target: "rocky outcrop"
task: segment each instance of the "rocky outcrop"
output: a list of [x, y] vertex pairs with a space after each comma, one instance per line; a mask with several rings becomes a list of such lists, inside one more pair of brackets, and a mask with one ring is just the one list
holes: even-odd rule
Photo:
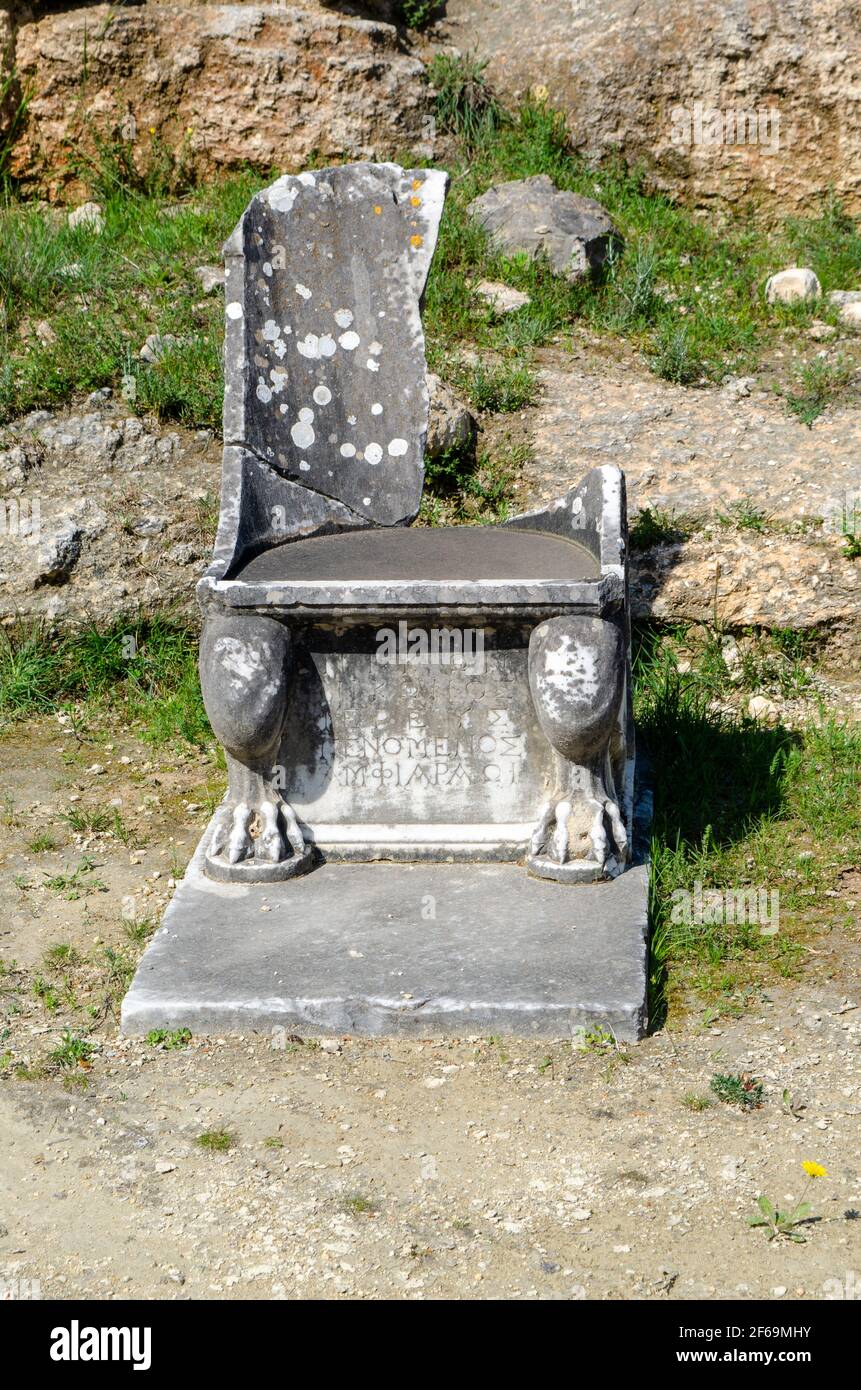
[[38, 411], [0, 429], [0, 623], [39, 619], [60, 625], [110, 621], [119, 615], [177, 606], [194, 613], [194, 581], [209, 561], [215, 525], [220, 474], [220, 442], [208, 432], [159, 427], [154, 421], [138, 419], [113, 403], [110, 391], [95, 392], [85, 405], [61, 412]]
[[429, 153], [431, 99], [422, 64], [407, 53], [393, 26], [316, 9], [277, 6], [148, 4], [132, 8], [97, 6], [51, 14], [17, 29], [16, 60], [19, 83], [31, 92], [23, 130], [15, 145], [10, 166], [16, 177], [55, 196], [70, 189], [69, 148], [91, 146], [95, 134], [129, 138], [143, 167], [155, 141], [181, 152], [190, 169], [199, 176], [249, 163], [258, 167], [300, 168], [312, 154], [324, 158], [385, 158], [404, 148]]
[[444, 36], [463, 51], [475, 49], [489, 61], [487, 75], [500, 93], [512, 99], [540, 86], [551, 104], [567, 112], [575, 147], [592, 158], [620, 149], [630, 162], [644, 161], [657, 185], [705, 207], [716, 203], [766, 202], [780, 214], [801, 209], [832, 186], [852, 211], [861, 210], [861, 105], [858, 101], [861, 7], [856, 0], [613, 0], [609, 4], [562, 0], [448, 0]]

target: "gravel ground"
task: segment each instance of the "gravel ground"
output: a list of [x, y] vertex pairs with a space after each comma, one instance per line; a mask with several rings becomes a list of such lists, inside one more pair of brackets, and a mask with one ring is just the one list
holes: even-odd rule
[[[569, 1045], [486, 1038], [416, 1041], [297, 1038], [279, 1050], [268, 1037], [196, 1039], [175, 1051], [120, 1039], [94, 962], [106, 948], [129, 951], [122, 910], [158, 915], [207, 815], [201, 801], [212, 764], [204, 754], [161, 759], [130, 740], [80, 749], [47, 721], [10, 732], [0, 746], [7, 810], [0, 849], [0, 885], [7, 908], [0, 927], [6, 1019], [2, 1045], [14, 1058], [0, 1087], [0, 1279], [38, 1279], [43, 1297], [244, 1298], [811, 1298], [837, 1296], [861, 1272], [861, 1018], [856, 929], [849, 924], [818, 940], [801, 981], [760, 996], [743, 1017], [710, 1024], [700, 1004], [636, 1047], [578, 1053]], [[131, 832], [127, 845], [110, 835], [68, 836], [56, 851], [34, 855], [26, 846], [67, 807], [96, 799], [119, 804]], [[804, 1228], [805, 1242], [769, 1241], [746, 1223], [762, 1191], [783, 1207], [800, 1198], [805, 1158], [828, 1168], [811, 1195], [816, 1220]], [[79, 1013], [62, 998], [52, 1012], [33, 992], [49, 944], [72, 944], [85, 960], [72, 975]], [[702, 1111], [686, 1108], [685, 1096], [707, 1096], [714, 1072], [751, 1072], [764, 1083], [763, 1107], [744, 1113], [715, 1101]], [[97, 1015], [91, 1036], [98, 1048], [85, 1069], [39, 1068], [68, 1026], [80, 1033], [88, 1005]], [[86, 854], [100, 885], [70, 899], [44, 883]], [[224, 1130], [233, 1137], [230, 1149], [210, 1152], [196, 1142], [204, 1132]], [[13, 1074], [23, 1064], [34, 1080]]]

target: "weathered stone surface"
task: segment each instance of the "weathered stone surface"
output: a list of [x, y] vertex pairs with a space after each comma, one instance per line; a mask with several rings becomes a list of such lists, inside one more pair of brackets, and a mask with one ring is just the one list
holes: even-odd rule
[[523, 1036], [571, 1037], [573, 1030], [604, 1025], [621, 1040], [637, 1041], [646, 1027], [647, 907], [648, 887], [646, 866], [635, 867], [615, 881], [568, 890], [527, 878], [518, 865], [328, 865], [286, 884], [246, 885], [211, 882], [202, 872], [206, 836], [142, 961], [122, 1008], [122, 1030], [137, 1037], [156, 1027], [189, 1027], [195, 1034], [302, 1029], [338, 1034], [454, 1034], [495, 1032]]
[[428, 427], [425, 449], [426, 457], [435, 458], [450, 450], [461, 451], [470, 449], [474, 443], [476, 431], [476, 423], [468, 408], [451, 387], [444, 383], [436, 373], [428, 373], [429, 410]]
[[815, 273], [808, 268], [791, 268], [776, 273], [768, 278], [765, 289], [765, 296], [768, 304], [781, 303], [789, 304], [802, 301], [813, 301], [821, 297], [821, 285]]
[[617, 234], [607, 212], [594, 200], [557, 188], [546, 174], [494, 185], [469, 205], [469, 212], [487, 231], [494, 246], [506, 255], [525, 254], [531, 258], [545, 256], [554, 272], [573, 281], [580, 279], [602, 265]]
[[840, 517], [847, 498], [861, 497], [861, 408], [851, 403], [832, 405], [808, 427], [788, 412], [775, 393], [759, 389], [746, 396], [716, 388], [689, 389], [668, 383], [632, 365], [604, 361], [597, 365], [589, 351], [572, 354], [542, 353], [541, 398], [525, 415], [535, 460], [528, 504], [556, 497], [573, 482], [572, 458], [578, 472], [586, 462], [612, 461], [625, 470], [631, 516], [645, 507], [678, 514], [729, 514], [734, 504], [748, 499], [769, 518], [785, 521], [824, 518], [833, 525]]
[[[861, 210], [861, 107], [857, 99], [857, 56], [861, 43], [861, 10], [843, 0], [616, 0], [611, 6], [559, 0], [447, 0], [445, 40], [489, 59], [488, 76], [502, 95], [512, 98], [540, 85], [547, 91], [549, 102], [567, 113], [575, 148], [594, 158], [621, 149], [628, 160], [647, 164], [657, 184], [706, 208], [718, 200], [734, 207], [749, 200], [767, 205], [776, 216], [801, 209], [832, 187], [854, 212]], [[745, 112], [756, 115], [757, 126], [743, 128], [748, 143], [737, 143], [735, 131]], [[720, 130], [710, 115], [719, 113]]]
[[194, 275], [198, 279], [205, 294], [213, 293], [217, 289], [223, 288], [225, 275], [223, 266], [203, 265], [195, 268]]
[[714, 624], [716, 618], [724, 628], [844, 628], [861, 625], [861, 565], [848, 558], [840, 536], [765, 534], [714, 528], [710, 532], [631, 554], [631, 599], [633, 616]]
[[203, 570], [215, 523], [210, 518], [219, 487], [219, 446], [209, 433], [159, 428], [154, 421], [135, 418], [98, 392], [84, 406], [58, 413], [39, 411], [0, 429], [0, 623], [35, 617], [62, 625], [111, 620], [121, 614], [173, 606], [192, 612], [193, 563]]
[[255, 197], [225, 247], [226, 303], [224, 442], [247, 449], [285, 477], [351, 509], [358, 516], [389, 526], [414, 517], [420, 506], [428, 406], [423, 334], [419, 305], [435, 244], [448, 176], [440, 171], [360, 164], [284, 177]]
[[[528, 466], [525, 505], [557, 497], [572, 479], [572, 460], [613, 460], [625, 469], [631, 524], [645, 507], [671, 518], [696, 518], [700, 529], [688, 539], [632, 554], [632, 607], [636, 616], [714, 622], [716, 580], [719, 619], [728, 626], [803, 627], [857, 623], [861, 617], [861, 566], [847, 558], [840, 534], [845, 507], [861, 496], [861, 409], [856, 405], [832, 406], [808, 428], [790, 414], [771, 392], [748, 389], [748, 395], [712, 387], [693, 391], [666, 383], [632, 366], [603, 362], [598, 370], [590, 354], [543, 354], [541, 401], [525, 413], [534, 464]], [[742, 504], [758, 509], [767, 520], [764, 532], [734, 526], [735, 509]]]
[[12, 168], [17, 177], [55, 192], [70, 192], [66, 144], [88, 139], [86, 124], [108, 133], [133, 117], [137, 133], [136, 157], [145, 165], [153, 131], [166, 145], [183, 150], [198, 175], [252, 163], [264, 168], [302, 165], [310, 155], [361, 158], [386, 156], [406, 147], [429, 155], [431, 100], [420, 62], [406, 54], [392, 26], [315, 9], [273, 5], [147, 5], [133, 7], [94, 6], [53, 14], [19, 28], [16, 45], [18, 79], [31, 90], [26, 125], [13, 151]]

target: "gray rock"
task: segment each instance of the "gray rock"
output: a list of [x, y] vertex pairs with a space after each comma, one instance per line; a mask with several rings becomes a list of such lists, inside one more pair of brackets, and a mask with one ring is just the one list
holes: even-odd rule
[[82, 537], [81, 529], [75, 521], [68, 519], [62, 523], [54, 533], [40, 541], [37, 554], [34, 588], [44, 584], [62, 584], [67, 582], [81, 553]]
[[224, 286], [225, 280], [225, 272], [223, 266], [207, 265], [195, 267], [194, 274], [200, 283], [205, 294], [210, 294], [215, 290]]
[[159, 335], [155, 333], [148, 335], [138, 354], [141, 360], [150, 364], [158, 362], [164, 356], [166, 352], [178, 343], [178, 338], [172, 334]]
[[437, 458], [449, 450], [463, 451], [471, 448], [475, 440], [476, 426], [474, 418], [455, 392], [434, 373], [428, 373], [427, 382], [430, 399], [428, 429], [425, 451], [427, 458]]
[[94, 234], [100, 234], [104, 227], [104, 219], [101, 206], [95, 202], [87, 202], [69, 212], [67, 219], [70, 228], [82, 227]]
[[789, 304], [804, 301], [814, 301], [821, 296], [821, 285], [815, 273], [810, 268], [790, 268], [774, 274], [767, 279], [765, 290], [766, 301], [770, 304], [783, 303]]
[[621, 240], [606, 210], [594, 200], [557, 188], [547, 174], [493, 186], [469, 205], [469, 211], [488, 233], [495, 248], [507, 255], [525, 254], [531, 258], [545, 256], [554, 272], [572, 281], [580, 279], [596, 269], [605, 261], [612, 245]]
[[485, 301], [495, 314], [502, 316], [515, 312], [531, 302], [530, 296], [524, 292], [501, 282], [482, 279], [474, 287], [475, 292]]
[[828, 294], [827, 299], [830, 304], [840, 307], [850, 304], [861, 303], [861, 290], [857, 291], [833, 291]]

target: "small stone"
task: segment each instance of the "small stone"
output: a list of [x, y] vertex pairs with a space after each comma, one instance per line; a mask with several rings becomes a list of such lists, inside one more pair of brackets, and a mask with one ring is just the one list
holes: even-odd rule
[[167, 1161], [160, 1161], [155, 1164], [157, 1174], [167, 1174], [176, 1170], [176, 1165]]
[[832, 325], [825, 323], [820, 320], [814, 320], [808, 331], [808, 337], [815, 341], [825, 341], [835, 336], [838, 330]]
[[425, 453], [428, 458], [435, 458], [448, 451], [465, 451], [470, 449], [474, 443], [476, 427], [474, 419], [466, 406], [449, 386], [436, 373], [427, 373], [427, 384], [430, 398], [428, 428]]
[[86, 202], [68, 213], [67, 221], [70, 228], [82, 227], [94, 234], [100, 234], [104, 227], [104, 219], [101, 206], [95, 202]]
[[780, 710], [774, 702], [762, 695], [755, 695], [748, 700], [748, 713], [751, 718], [768, 723], [776, 723], [780, 716]]
[[765, 292], [766, 301], [770, 304], [781, 303], [788, 304], [803, 301], [813, 301], [821, 296], [821, 285], [815, 273], [808, 268], [789, 268], [772, 275], [766, 283]]
[[331, 1037], [324, 1037], [319, 1040], [319, 1048], [326, 1053], [332, 1055], [336, 1055], [342, 1052], [342, 1045], [339, 1039]]
[[772, 1296], [779, 1298], [782, 1298], [787, 1293], [787, 1286], [774, 1286], [771, 1291]]
[[79, 557], [82, 543], [82, 532], [75, 522], [69, 519], [40, 544], [37, 557], [34, 587], [44, 584], [61, 584], [67, 581]]
[[178, 340], [176, 336], [171, 334], [149, 334], [139, 351], [139, 357], [142, 361], [152, 364], [158, 362], [170, 348], [177, 344]]
[[861, 331], [861, 300], [845, 303], [840, 309], [839, 317], [841, 324], [855, 331]]
[[422, 1084], [426, 1089], [435, 1089], [443, 1086], [446, 1078], [430, 1076], [425, 1078]]
[[495, 314], [501, 316], [514, 312], [531, 303], [530, 296], [524, 292], [500, 282], [485, 280], [481, 280], [474, 287], [476, 294], [485, 301]]
[[198, 279], [205, 294], [210, 294], [215, 290], [224, 286], [225, 280], [225, 271], [222, 266], [210, 265], [203, 265], [194, 268], [194, 275]]

